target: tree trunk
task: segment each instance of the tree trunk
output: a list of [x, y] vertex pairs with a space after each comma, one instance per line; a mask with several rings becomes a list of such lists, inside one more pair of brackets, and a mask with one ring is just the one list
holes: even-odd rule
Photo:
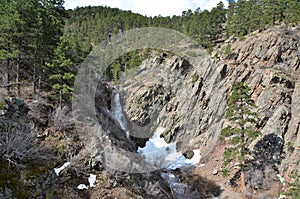
[[244, 165], [242, 162], [241, 169], [241, 177], [240, 175], [241, 181], [241, 187], [240, 187], [242, 192], [244, 192], [246, 190], [245, 181], [245, 176]]
[[59, 99], [60, 109], [62, 109], [62, 95], [63, 95], [61, 90], [60, 92], [59, 90]]
[[41, 84], [42, 74], [43, 73], [39, 72], [38, 85], [38, 99], [40, 99], [41, 93]]
[[[5, 83], [10, 84], [11, 75], [10, 72], [10, 58], [7, 58], [7, 82]], [[10, 94], [10, 87], [7, 87], [7, 93]]]
[[33, 72], [33, 92], [35, 96], [36, 94], [36, 90], [37, 84], [36, 86], [37, 76], [37, 66], [38, 62], [37, 64], [38, 58], [38, 41], [36, 41], [35, 51], [34, 53], [34, 57]]
[[[246, 148], [245, 141], [245, 133], [244, 135], [245, 127], [243, 126], [240, 128], [242, 129], [242, 133], [241, 137], [242, 141], [241, 150], [241, 156], [242, 160], [240, 161], [241, 175], [240, 177], [241, 181], [241, 191], [244, 192], [246, 188], [245, 185], [245, 170], [244, 172], [245, 164], [245, 152]], [[244, 118], [242, 115], [242, 119], [244, 120]]]
[[33, 66], [33, 92], [35, 96], [36, 94], [36, 57], [35, 55], [35, 60]]
[[16, 72], [16, 76], [17, 90], [17, 95], [19, 98], [21, 94], [20, 79], [20, 61], [18, 57]]
[[[21, 60], [21, 56], [19, 53], [17, 60], [16, 76], [17, 90], [17, 96], [20, 97], [21, 93], [20, 77], [20, 68]], [[21, 45], [19, 41], [19, 52], [21, 48], [20, 45]]]

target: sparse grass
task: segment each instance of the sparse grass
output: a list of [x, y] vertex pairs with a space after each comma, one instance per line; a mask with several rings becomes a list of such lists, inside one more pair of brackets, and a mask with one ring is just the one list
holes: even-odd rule
[[30, 195], [26, 190], [21, 181], [20, 175], [18, 170], [14, 170], [8, 169], [9, 165], [6, 161], [2, 160], [0, 160], [0, 187], [3, 188], [8, 188], [12, 190], [13, 197], [14, 196], [18, 198], [27, 199], [31, 198], [30, 197]]
[[199, 78], [199, 76], [197, 72], [195, 72], [192, 77], [192, 83], [194, 84]]
[[295, 148], [293, 146], [292, 142], [289, 141], [287, 144], [287, 150], [291, 152], [293, 152]]
[[229, 44], [227, 44], [225, 48], [225, 53], [224, 51], [225, 55], [233, 54], [232, 53], [231, 45]]
[[196, 57], [197, 55], [196, 51], [187, 51], [186, 53], [187, 55], [192, 57]]
[[242, 35], [238, 35], [240, 36], [238, 37], [240, 41], [245, 41], [246, 39], [246, 37]]
[[295, 170], [292, 175], [291, 178], [292, 178], [291, 182], [289, 182], [287, 183], [287, 187], [288, 187], [286, 192], [283, 193], [283, 194], [291, 197], [291, 199], [299, 199], [300, 197], [300, 172], [297, 170]]
[[49, 166], [42, 166], [30, 165], [30, 167], [27, 167], [26, 171], [27, 170], [26, 176], [27, 175], [28, 177], [33, 176], [38, 177], [44, 174], [48, 171], [52, 169], [52, 167], [48, 165]]

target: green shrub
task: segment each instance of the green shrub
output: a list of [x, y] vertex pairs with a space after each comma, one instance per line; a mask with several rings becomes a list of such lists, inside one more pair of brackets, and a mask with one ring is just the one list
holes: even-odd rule
[[287, 150], [291, 152], [293, 152], [295, 148], [293, 146], [292, 142], [289, 141], [287, 144]]
[[1, 101], [0, 102], [0, 109], [4, 108], [5, 104], [5, 102]]
[[199, 78], [199, 76], [197, 72], [195, 72], [192, 77], [192, 83], [194, 84]]

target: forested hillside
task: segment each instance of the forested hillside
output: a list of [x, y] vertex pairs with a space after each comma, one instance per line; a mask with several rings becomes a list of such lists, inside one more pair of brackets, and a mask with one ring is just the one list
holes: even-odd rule
[[211, 52], [216, 43], [221, 42], [233, 35], [241, 38], [255, 30], [283, 24], [295, 25], [299, 23], [300, 13], [300, 6], [298, 0], [275, 1], [267, 0], [258, 1], [248, 0], [231, 1], [227, 10], [222, 2], [210, 11], [199, 9], [183, 11], [181, 16], [161, 17], [163, 16], [148, 17], [115, 8], [103, 7], [86, 7], [73, 10], [65, 10], [63, 6], [64, 0], [47, 1], [43, 0], [1, 0], [0, 43], [1, 49], [0, 53], [1, 69], [3, 74], [1, 82], [2, 87], [6, 87], [8, 92], [12, 90], [20, 95], [22, 85], [31, 84], [35, 94], [43, 88], [47, 89], [52, 88], [58, 92], [67, 94], [72, 92], [72, 86], [78, 67], [90, 51], [94, 45], [108, 38], [109, 35], [118, 34], [130, 29], [145, 27], [160, 27], [174, 29], [190, 36]]
[[107, 38], [109, 33], [116, 34], [120, 32], [134, 28], [149, 27], [161, 27], [175, 29], [196, 39], [201, 43], [207, 45], [212, 43], [217, 39], [223, 37], [223, 33], [226, 32], [226, 38], [232, 35], [243, 36], [255, 30], [281, 24], [283, 22], [287, 24], [296, 25], [299, 21], [300, 13], [298, 0], [284, 1], [272, 1], [268, 0], [258, 1], [252, 1], [240, 0], [239, 2], [231, 1], [228, 8], [225, 8], [223, 3], [221, 2], [214, 8], [210, 11], [198, 9], [194, 11], [191, 10], [183, 11], [181, 16], [176, 16], [164, 17], [160, 16], [152, 17], [146, 17], [139, 14], [135, 14], [128, 11], [122, 11], [118, 9], [113, 9], [105, 7], [86, 7], [68, 11], [70, 17], [67, 23], [67, 33], [73, 35], [77, 38], [82, 38], [82, 36], [95, 43]]

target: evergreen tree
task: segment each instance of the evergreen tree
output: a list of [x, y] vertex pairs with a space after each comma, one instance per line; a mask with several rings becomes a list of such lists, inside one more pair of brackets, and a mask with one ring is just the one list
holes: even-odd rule
[[[6, 66], [7, 80], [7, 84], [10, 85], [12, 80], [15, 79], [13, 83], [18, 85], [18, 94], [20, 94], [20, 82], [24, 79], [29, 79], [34, 81], [34, 92], [35, 90], [35, 84], [38, 74], [36, 74], [42, 70], [37, 70], [45, 63], [52, 59], [52, 56], [58, 40], [62, 33], [64, 10], [62, 6], [63, 2], [62, 0], [47, 1], [48, 0], [0, 0], [0, 7], [1, 14], [0, 25], [0, 48], [1, 46], [0, 61]], [[10, 90], [8, 85], [8, 93]]]
[[0, 9], [1, 14], [0, 21], [0, 61], [5, 67], [6, 74], [7, 92], [10, 93], [10, 86], [12, 79], [12, 74], [14, 70], [13, 68], [18, 57], [20, 57], [20, 40], [19, 38], [21, 33], [17, 30], [23, 23], [23, 22], [17, 9], [19, 4], [15, 1], [1, 0]]
[[262, 0], [261, 3], [261, 5], [264, 11], [262, 17], [262, 18], [266, 25], [275, 25], [275, 23], [281, 22], [283, 19], [283, 14], [285, 6], [286, 5], [284, 5], [286, 1], [284, 0]]
[[297, 25], [297, 22], [299, 25], [300, 19], [300, 2], [297, 0], [287, 0], [289, 1], [285, 2], [285, 10], [283, 14], [284, 14], [284, 19], [286, 23], [294, 25]]
[[58, 91], [60, 99], [60, 104], [62, 104], [62, 100], [68, 100], [69, 93], [73, 91], [73, 84], [75, 79], [76, 73], [76, 69], [74, 65], [74, 57], [72, 57], [72, 49], [68, 39], [64, 37], [62, 37], [60, 42], [56, 49], [55, 50], [54, 55], [55, 57], [50, 64], [47, 65], [50, 70], [49, 71], [51, 75], [50, 75], [49, 79], [53, 89], [57, 91]]
[[226, 11], [223, 2], [219, 2], [221, 3], [218, 3], [217, 7], [213, 8], [210, 13], [211, 19], [211, 38], [214, 40], [222, 37], [222, 34], [225, 29], [226, 15]]
[[235, 26], [234, 22], [235, 12], [236, 2], [234, 1], [230, 1], [228, 7], [227, 11], [226, 26], [226, 37], [228, 38], [232, 35], [234, 35], [235, 31]]
[[259, 135], [259, 131], [256, 131], [254, 127], [255, 123], [257, 120], [257, 114], [250, 109], [255, 108], [255, 104], [251, 97], [249, 93], [250, 88], [241, 82], [236, 82], [233, 86], [232, 91], [227, 104], [226, 118], [228, 119], [231, 124], [222, 130], [220, 137], [221, 141], [228, 137], [228, 144], [230, 144], [230, 147], [225, 148], [224, 155], [224, 167], [223, 174], [228, 174], [226, 167], [231, 161], [236, 160], [238, 161], [240, 166], [241, 172], [241, 190], [244, 191], [245, 189], [245, 179], [244, 175], [245, 169], [245, 162], [246, 158], [249, 153], [248, 147], [248, 143], [254, 139]]

